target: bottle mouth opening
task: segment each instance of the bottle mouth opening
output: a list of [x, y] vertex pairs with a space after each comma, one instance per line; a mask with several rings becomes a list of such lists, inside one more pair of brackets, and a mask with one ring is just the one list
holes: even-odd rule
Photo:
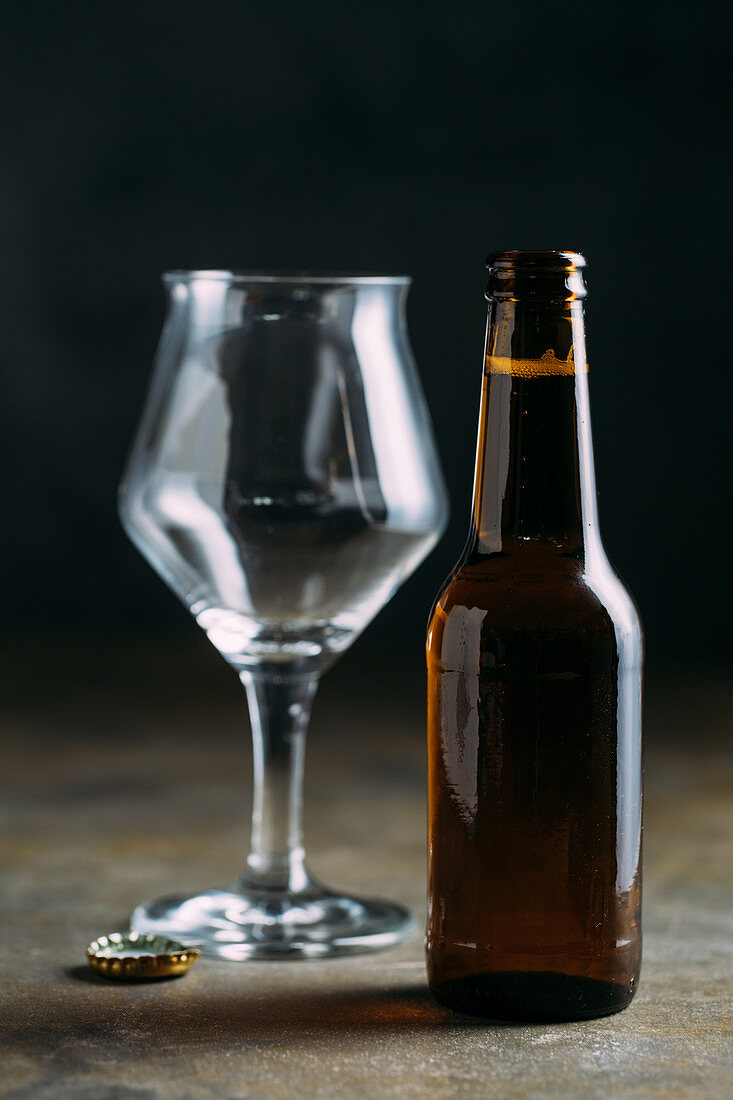
[[569, 272], [582, 271], [586, 266], [585, 258], [579, 252], [550, 250], [503, 250], [491, 253], [487, 258], [486, 267], [497, 272], [525, 272], [529, 274], [536, 273]]
[[583, 255], [577, 252], [546, 250], [505, 250], [491, 253], [486, 262], [489, 275], [486, 298], [511, 300], [534, 299], [551, 302], [570, 301], [586, 298], [586, 291], [583, 278], [583, 271], [586, 265]]

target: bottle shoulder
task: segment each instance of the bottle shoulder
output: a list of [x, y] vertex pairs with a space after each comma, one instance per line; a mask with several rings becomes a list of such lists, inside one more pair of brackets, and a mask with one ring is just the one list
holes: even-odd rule
[[481, 631], [511, 633], [572, 631], [613, 634], [619, 642], [626, 638], [638, 647], [641, 643], [641, 625], [635, 604], [626, 587], [605, 558], [591, 562], [574, 555], [531, 553], [512, 556], [499, 553], [458, 565], [444, 585], [435, 602], [429, 630], [429, 646], [436, 645], [449, 625], [451, 634], [475, 629], [481, 623]]

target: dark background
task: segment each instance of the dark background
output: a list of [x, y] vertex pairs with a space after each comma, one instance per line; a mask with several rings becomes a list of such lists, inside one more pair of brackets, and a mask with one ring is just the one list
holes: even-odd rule
[[576, 248], [589, 259], [588, 332], [592, 406], [602, 528], [607, 549], [640, 602], [652, 660], [719, 661], [731, 652], [731, 634], [721, 601], [729, 415], [723, 392], [730, 371], [726, 250], [721, 240], [728, 216], [730, 181], [721, 101], [729, 60], [728, 30], [705, 4], [599, 4], [423, 2], [128, 2], [123, 5], [27, 4], [5, 19], [0, 160], [0, 352], [5, 383], [2, 460], [5, 578], [2, 620], [6, 637], [64, 641], [73, 635], [150, 637], [197, 632], [186, 613], [125, 539], [116, 517], [116, 486], [142, 401], [165, 305], [158, 274], [168, 268], [329, 269], [409, 272], [415, 279], [408, 306], [411, 339], [433, 415], [452, 502], [451, 526], [439, 548], [368, 631], [373, 642], [403, 638], [418, 647], [431, 598], [461, 549], [468, 521], [481, 369], [485, 254], [501, 247]]

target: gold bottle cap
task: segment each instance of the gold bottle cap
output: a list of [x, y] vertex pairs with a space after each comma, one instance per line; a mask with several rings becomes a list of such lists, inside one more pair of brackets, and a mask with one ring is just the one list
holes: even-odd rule
[[201, 954], [198, 950], [161, 936], [135, 932], [117, 932], [97, 938], [87, 948], [87, 958], [91, 967], [104, 978], [126, 981], [166, 978], [185, 974]]

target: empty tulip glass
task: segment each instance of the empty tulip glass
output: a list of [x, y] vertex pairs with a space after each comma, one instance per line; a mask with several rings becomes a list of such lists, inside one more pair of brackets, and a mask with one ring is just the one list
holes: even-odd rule
[[132, 929], [168, 935], [226, 959], [326, 956], [379, 948], [401, 941], [413, 928], [410, 914], [393, 902], [344, 896], [316, 882], [305, 864], [301, 824], [304, 742], [311, 704], [320, 675], [344, 652], [434, 546], [446, 522], [446, 498], [426, 406], [409, 349], [404, 316], [407, 277], [272, 276], [204, 270], [166, 274], [169, 308], [149, 393], [121, 489], [121, 512], [125, 529], [142, 554], [188, 608], [215, 647], [238, 673], [247, 692], [254, 743], [254, 791], [251, 847], [243, 873], [233, 884], [191, 897], [164, 898], [134, 910]]

